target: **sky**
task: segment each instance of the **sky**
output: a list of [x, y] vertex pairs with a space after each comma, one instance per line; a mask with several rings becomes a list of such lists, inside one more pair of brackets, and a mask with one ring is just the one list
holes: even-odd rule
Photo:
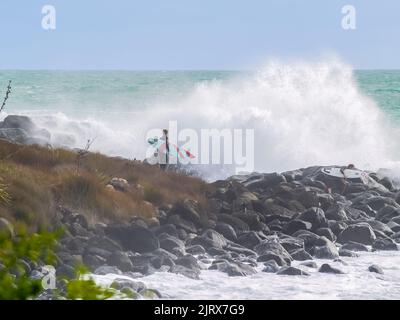
[[[270, 59], [295, 60], [313, 60], [334, 54], [357, 69], [400, 69], [400, 1], [394, 0], [242, 0], [73, 0], [0, 0], [0, 69], [94, 69], [147, 70], [248, 69]], [[356, 30], [344, 30], [341, 25], [343, 6], [349, 4], [356, 8]], [[56, 10], [56, 30], [46, 30], [42, 28], [42, 9], [43, 5], [53, 5]]]

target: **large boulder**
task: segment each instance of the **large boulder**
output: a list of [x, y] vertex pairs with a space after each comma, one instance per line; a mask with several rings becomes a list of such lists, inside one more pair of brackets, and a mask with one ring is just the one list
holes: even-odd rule
[[253, 249], [256, 245], [260, 244], [262, 241], [258, 234], [254, 231], [251, 231], [241, 234], [237, 240], [237, 243], [249, 249]]
[[122, 224], [120, 225], [112, 225], [107, 227], [105, 231], [109, 237], [115, 240], [122, 245], [125, 250], [130, 250], [135, 252], [144, 253], [153, 251], [159, 248], [160, 246], [158, 238], [148, 229], [141, 226], [135, 225], [128, 225]]
[[373, 242], [372, 247], [372, 249], [375, 251], [381, 250], [392, 251], [398, 251], [398, 247], [396, 243], [391, 239], [377, 239]]
[[400, 216], [400, 208], [390, 205], [384, 205], [378, 212], [375, 218], [375, 219], [380, 221], [386, 223], [395, 218]]
[[233, 227], [229, 224], [222, 222], [218, 222], [215, 227], [215, 230], [225, 237], [227, 239], [235, 242], [237, 239], [237, 235]]
[[212, 264], [209, 269], [212, 270], [218, 270], [222, 272], [226, 273], [230, 276], [246, 276], [251, 275], [256, 273], [256, 270], [250, 266], [244, 263], [238, 262], [230, 262], [226, 260], [215, 260]]
[[309, 276], [310, 274], [298, 268], [293, 267], [289, 266], [285, 266], [287, 267], [283, 267], [276, 273], [279, 275], [289, 275], [296, 276], [300, 275], [305, 276]]
[[368, 252], [369, 250], [369, 249], [366, 245], [359, 243], [351, 241], [345, 244], [340, 248], [344, 250], [357, 251], [361, 251]]
[[160, 247], [170, 252], [173, 252], [174, 248], [177, 248], [184, 249], [184, 245], [185, 246], [183, 241], [175, 237], [165, 233], [159, 236]]
[[197, 229], [194, 223], [193, 222], [181, 217], [181, 216], [174, 214], [176, 215], [171, 215], [168, 219], [168, 223], [171, 224], [175, 225], [178, 228], [180, 228], [184, 230], [189, 233], [197, 233]]
[[126, 253], [119, 251], [115, 251], [108, 257], [107, 262], [108, 265], [117, 267], [120, 270], [124, 272], [131, 271], [132, 271], [133, 267], [132, 263], [130, 259]]
[[335, 259], [339, 257], [339, 253], [337, 248], [334, 243], [333, 243], [328, 239], [326, 237], [322, 236], [316, 241], [314, 246], [311, 250], [314, 256], [314, 257], [322, 259]]
[[312, 226], [313, 225], [309, 222], [300, 220], [301, 219], [296, 219], [289, 222], [284, 226], [282, 231], [287, 234], [290, 235], [291, 235], [300, 230], [311, 230]]
[[276, 173], [271, 173], [267, 174], [252, 175], [245, 181], [243, 183], [244, 186], [251, 191], [260, 190], [267, 190], [267, 189], [286, 181], [286, 179], [282, 174]]
[[214, 230], [210, 229], [207, 229], [201, 236], [197, 236], [190, 241], [190, 245], [200, 245], [206, 249], [207, 250], [211, 248], [216, 248], [220, 249], [224, 248], [227, 244], [227, 242], [225, 238], [220, 234]]
[[327, 227], [328, 225], [327, 219], [326, 219], [324, 211], [321, 209], [316, 207], [312, 207], [301, 214], [298, 219], [305, 221], [306, 221], [312, 224], [312, 229], [314, 230], [318, 230], [316, 229]]
[[343, 244], [351, 241], [361, 243], [367, 245], [372, 245], [372, 244], [376, 238], [375, 234], [371, 227], [366, 223], [360, 223], [358, 224], [351, 225], [346, 228], [346, 229], [342, 231], [338, 238], [338, 242]]
[[[281, 257], [288, 265], [292, 261], [292, 257], [290, 255], [282, 245], [276, 241], [272, 240], [264, 240], [263, 242], [258, 245], [254, 247], [254, 251], [260, 256], [264, 256], [274, 254], [272, 255], [277, 256]], [[271, 255], [271, 259], [273, 259], [272, 257]]]
[[237, 233], [243, 232], [245, 231], [249, 231], [250, 229], [249, 225], [239, 218], [226, 214], [219, 214], [218, 217], [218, 222], [222, 222], [227, 224], [231, 226], [235, 231]]
[[171, 215], [177, 215], [186, 220], [189, 221], [193, 222], [195, 224], [200, 224], [201, 219], [200, 217], [199, 210], [199, 206], [197, 202], [193, 200], [187, 199], [185, 199], [185, 200], [181, 202], [177, 202], [172, 208], [170, 212]]
[[319, 272], [324, 273], [343, 274], [345, 273], [343, 271], [328, 264], [324, 264], [320, 267]]

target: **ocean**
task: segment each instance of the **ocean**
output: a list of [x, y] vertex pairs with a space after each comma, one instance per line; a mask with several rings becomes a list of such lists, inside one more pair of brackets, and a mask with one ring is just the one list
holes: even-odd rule
[[[400, 126], [400, 71], [359, 71], [338, 60], [295, 63], [269, 62], [255, 71], [0, 71], [0, 89], [5, 91], [8, 81], [12, 79], [12, 92], [1, 118], [9, 114], [29, 115], [40, 126], [50, 131], [54, 145], [73, 147], [84, 147], [88, 139], [93, 140], [92, 150], [115, 156], [144, 159], [147, 150], [146, 136], [150, 129], [168, 127], [170, 121], [176, 121], [179, 129], [189, 128], [198, 131], [202, 129], [253, 129], [255, 139], [254, 170], [265, 172], [289, 170], [307, 166], [355, 163], [359, 168], [375, 170], [384, 167], [397, 171], [399, 167], [400, 147], [397, 137]], [[226, 177], [225, 172], [216, 178]]]

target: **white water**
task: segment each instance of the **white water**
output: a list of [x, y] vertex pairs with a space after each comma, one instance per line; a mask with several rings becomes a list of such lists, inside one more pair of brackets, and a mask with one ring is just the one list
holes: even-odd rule
[[62, 145], [66, 144], [61, 134], [69, 134], [74, 136], [73, 147], [83, 147], [88, 139], [96, 138], [91, 149], [114, 155], [143, 159], [148, 146], [144, 140], [149, 129], [167, 127], [170, 120], [178, 121], [178, 129], [191, 128], [198, 132], [202, 129], [255, 129], [255, 170], [265, 172], [289, 170], [312, 165], [322, 165], [355, 163], [358, 168], [375, 170], [382, 167], [395, 169], [400, 167], [397, 160], [400, 155], [400, 148], [398, 140], [398, 129], [391, 126], [382, 110], [369, 98], [361, 93], [354, 79], [351, 67], [337, 60], [333, 59], [320, 62], [306, 63], [270, 63], [253, 74], [244, 74], [231, 80], [202, 82], [174, 97], [156, 99], [152, 96], [152, 103], [144, 108], [114, 112], [111, 105], [107, 110], [89, 116], [82, 110], [83, 115], [70, 118], [61, 112], [66, 108], [60, 106], [58, 113], [44, 116], [40, 113], [36, 114], [29, 113], [37, 123], [54, 133], [54, 142]]
[[[160, 291], [164, 299], [187, 299], [191, 300], [204, 299], [301, 299], [400, 299], [400, 252], [378, 252], [374, 253], [360, 253], [360, 257], [356, 258], [340, 257], [349, 265], [345, 266], [339, 262], [323, 260], [315, 260], [319, 266], [323, 263], [329, 263], [347, 273], [341, 275], [320, 273], [315, 269], [299, 266], [304, 270], [312, 274], [309, 276], [285, 276], [260, 272], [252, 276], [244, 277], [230, 277], [223, 273], [216, 271], [202, 271], [200, 280], [193, 280], [180, 275], [169, 273], [156, 273], [152, 275], [132, 280], [144, 282], [150, 288], [154, 288]], [[95, 276], [97, 282], [104, 285], [111, 284], [114, 278], [125, 278], [119, 275], [108, 275], [104, 276]], [[385, 271], [383, 275], [369, 272], [368, 267], [372, 264], [378, 264]], [[295, 262], [292, 266], [297, 266], [300, 262]]]

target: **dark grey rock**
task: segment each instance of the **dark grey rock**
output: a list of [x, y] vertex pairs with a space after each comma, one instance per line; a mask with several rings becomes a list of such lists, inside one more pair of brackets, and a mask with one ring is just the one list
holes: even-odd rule
[[355, 252], [345, 249], [340, 248], [339, 251], [339, 256], [350, 257], [359, 257], [359, 255]]
[[292, 235], [296, 232], [300, 230], [311, 230], [312, 226], [313, 225], [309, 222], [304, 221], [297, 219], [296, 219], [289, 222], [284, 226], [282, 231], [287, 234]]
[[325, 216], [325, 215], [324, 211], [320, 208], [315, 207], [311, 207], [311, 208], [307, 210], [300, 215], [298, 219], [305, 221], [306, 221], [312, 224], [312, 229], [315, 230], [326, 227], [328, 226], [328, 222]]
[[245, 232], [240, 235], [237, 240], [237, 243], [249, 249], [253, 249], [256, 245], [260, 244], [262, 241], [258, 234], [254, 231], [248, 231], [250, 232]]
[[324, 273], [340, 274], [344, 274], [344, 272], [343, 271], [328, 264], [324, 264], [320, 267], [319, 272]]
[[384, 274], [383, 270], [382, 269], [382, 268], [377, 265], [371, 265], [371, 267], [370, 265], [368, 269], [371, 273], [372, 272], [380, 274]]
[[344, 250], [357, 251], [361, 251], [368, 252], [369, 250], [369, 249], [366, 245], [359, 243], [350, 241], [342, 246], [341, 249]]
[[312, 260], [312, 256], [307, 252], [303, 249], [300, 249], [292, 253], [291, 254], [291, 255], [294, 260], [301, 261]]
[[393, 240], [389, 239], [378, 239], [374, 241], [372, 245], [372, 249], [375, 251], [381, 250], [390, 251], [398, 251], [398, 247], [396, 243]]
[[375, 234], [371, 227], [366, 223], [358, 223], [360, 224], [351, 225], [346, 228], [339, 236], [338, 238], [338, 242], [343, 244], [351, 241], [361, 243], [367, 245], [371, 245], [376, 238]]
[[154, 251], [160, 247], [159, 240], [150, 230], [138, 225], [112, 225], [107, 227], [106, 232], [109, 237], [115, 240], [120, 243], [125, 250], [130, 250], [135, 252], [144, 253]]
[[307, 267], [316, 269], [318, 267], [316, 262], [314, 261], [305, 261], [307, 262], [300, 263], [300, 265], [305, 266]]
[[287, 275], [298, 276], [300, 275], [305, 276], [309, 276], [310, 274], [300, 269], [294, 267], [288, 266], [284, 267], [283, 267], [276, 273], [279, 275]]
[[186, 252], [193, 255], [201, 255], [206, 253], [205, 249], [200, 245], [195, 245], [187, 247], [186, 248]]
[[107, 264], [111, 266], [115, 266], [116, 267], [123, 272], [132, 271], [133, 267], [133, 265], [130, 259], [126, 253], [119, 251], [115, 251], [108, 257], [107, 262]]
[[216, 225], [215, 230], [225, 237], [227, 239], [235, 242], [237, 239], [237, 235], [233, 227], [229, 224], [222, 222], [218, 222]]

